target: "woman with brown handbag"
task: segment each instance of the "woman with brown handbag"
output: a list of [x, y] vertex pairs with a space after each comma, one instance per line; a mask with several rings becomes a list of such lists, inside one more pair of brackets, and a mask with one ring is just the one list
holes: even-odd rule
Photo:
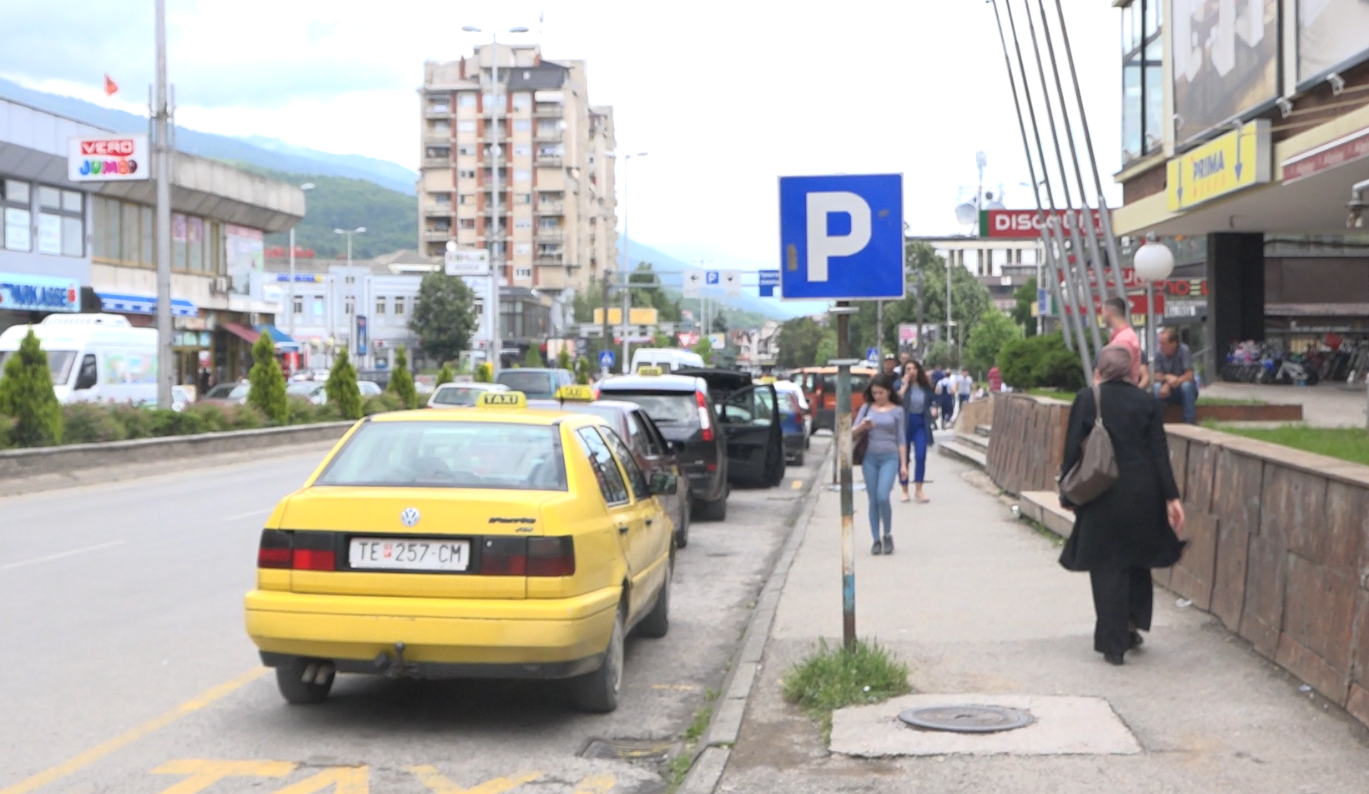
[[[1090, 432], [1107, 432], [1115, 454], [1116, 482], [1084, 504], [1073, 504], [1062, 494], [1061, 505], [1076, 512], [1074, 529], [1060, 556], [1060, 564], [1070, 571], [1089, 571], [1096, 614], [1094, 646], [1110, 664], [1123, 665], [1125, 652], [1139, 647], [1143, 641], [1139, 631], [1149, 631], [1153, 606], [1153, 588], [1150, 569], [1168, 567], [1178, 561], [1185, 543], [1175, 534], [1183, 529], [1184, 513], [1169, 457], [1161, 403], [1129, 381], [1132, 351], [1120, 346], [1107, 346], [1100, 352], [1095, 376], [1098, 399], [1092, 387], [1078, 392], [1070, 413], [1061, 474], [1064, 482], [1081, 459], [1084, 443]], [[1095, 424], [1101, 400], [1101, 427]]]

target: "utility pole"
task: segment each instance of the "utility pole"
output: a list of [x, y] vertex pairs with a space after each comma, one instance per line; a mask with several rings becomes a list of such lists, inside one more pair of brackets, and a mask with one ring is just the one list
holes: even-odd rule
[[603, 343], [600, 350], [611, 351], [613, 346], [610, 329], [609, 314], [610, 280], [612, 271], [605, 271], [602, 275], [602, 293], [601, 312]]
[[156, 323], [158, 334], [157, 367], [157, 406], [163, 410], [172, 407], [172, 390], [175, 366], [172, 344], [173, 329], [171, 307], [171, 228], [170, 181], [172, 177], [169, 125], [165, 0], [155, 0], [155, 48], [156, 52], [155, 97], [155, 154], [156, 282], [157, 286]]
[[497, 34], [492, 34], [492, 84], [491, 133], [494, 142], [491, 148], [493, 230], [490, 237], [491, 281], [491, 352], [492, 374], [497, 374], [501, 366], [502, 342], [502, 315], [500, 303], [500, 286], [504, 273], [502, 257], [503, 236], [501, 226], [500, 201], [500, 156], [502, 152], [502, 137], [499, 122], [500, 103], [504, 94], [500, 93]]
[[854, 650], [856, 639], [853, 521], [854, 517], [852, 455], [851, 366], [854, 362], [851, 353], [849, 334], [849, 319], [854, 310], [847, 301], [838, 301], [833, 311], [837, 316], [838, 349], [836, 411], [835, 423], [840, 497], [843, 611], [843, 645], [849, 651]]

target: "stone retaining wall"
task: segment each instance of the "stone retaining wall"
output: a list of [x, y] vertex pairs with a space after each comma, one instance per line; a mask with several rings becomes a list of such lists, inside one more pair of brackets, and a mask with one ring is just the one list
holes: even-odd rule
[[88, 444], [0, 451], [0, 480], [68, 473], [115, 466], [128, 466], [227, 453], [336, 440], [341, 438], [354, 422], [330, 422], [309, 425]]
[[[1156, 571], [1156, 580], [1216, 617], [1229, 629], [1251, 642], [1254, 648], [1369, 725], [1369, 467], [1199, 427], [1172, 424], [1167, 427], [1172, 464], [1186, 506], [1188, 547], [1182, 561], [1171, 569]], [[1002, 395], [996, 400], [987, 471], [996, 483], [1010, 492], [1053, 491], [1062, 453], [1068, 404], [1024, 395]]]

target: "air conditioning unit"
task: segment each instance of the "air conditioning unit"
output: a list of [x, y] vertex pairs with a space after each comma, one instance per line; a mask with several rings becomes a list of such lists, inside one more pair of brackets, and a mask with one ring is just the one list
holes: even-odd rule
[[231, 279], [227, 276], [217, 276], [212, 279], [211, 286], [211, 293], [215, 295], [223, 295], [228, 293], [231, 285]]

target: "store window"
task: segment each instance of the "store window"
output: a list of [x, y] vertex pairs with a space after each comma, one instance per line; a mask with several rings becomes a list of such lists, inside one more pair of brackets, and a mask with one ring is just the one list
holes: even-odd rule
[[84, 195], [78, 191], [63, 190], [48, 186], [38, 186], [39, 208], [39, 252], [43, 254], [80, 257], [85, 253], [85, 234]]
[[1123, 94], [1123, 163], [1131, 162], [1159, 150], [1164, 142], [1164, 123], [1163, 116], [1164, 90], [1161, 37], [1163, 17], [1163, 0], [1133, 0], [1122, 12]]
[[31, 226], [31, 196], [29, 183], [16, 180], [0, 180], [0, 206], [3, 210], [0, 214], [0, 226], [4, 227], [0, 240], [5, 249], [15, 251], [32, 251]]

